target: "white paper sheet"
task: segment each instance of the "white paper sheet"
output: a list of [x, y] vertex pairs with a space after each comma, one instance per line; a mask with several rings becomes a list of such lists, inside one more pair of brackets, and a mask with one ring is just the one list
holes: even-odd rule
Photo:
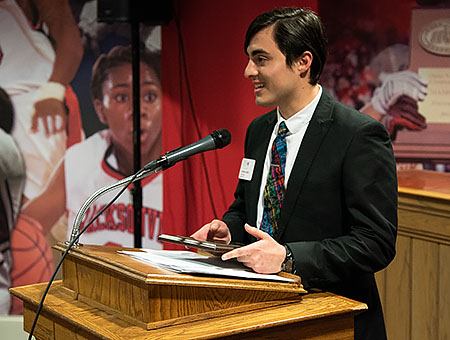
[[210, 257], [188, 251], [157, 250], [141, 249], [145, 252], [125, 251], [119, 251], [119, 253], [128, 255], [138, 260], [162, 267], [178, 273], [193, 274], [215, 275], [222, 276], [261, 280], [266, 280], [284, 282], [295, 282], [294, 279], [287, 278], [272, 274], [259, 274], [252, 271], [236, 261], [223, 261], [218, 257]]

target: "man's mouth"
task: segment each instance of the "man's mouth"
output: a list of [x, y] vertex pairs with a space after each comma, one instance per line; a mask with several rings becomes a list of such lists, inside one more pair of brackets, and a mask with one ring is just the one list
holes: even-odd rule
[[258, 94], [264, 89], [265, 85], [261, 83], [254, 83], [254, 90], [255, 94]]

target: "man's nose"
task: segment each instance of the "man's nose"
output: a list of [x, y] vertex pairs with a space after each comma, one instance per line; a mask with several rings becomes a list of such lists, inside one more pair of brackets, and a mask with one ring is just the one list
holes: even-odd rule
[[247, 65], [244, 71], [244, 76], [247, 78], [255, 77], [257, 75], [257, 71], [256, 66], [252, 60], [249, 60]]

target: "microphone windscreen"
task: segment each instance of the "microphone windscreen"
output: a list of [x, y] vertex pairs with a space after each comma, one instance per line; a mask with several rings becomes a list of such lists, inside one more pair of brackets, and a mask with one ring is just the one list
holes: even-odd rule
[[224, 147], [231, 143], [231, 133], [226, 129], [219, 129], [221, 130], [216, 130], [211, 133], [213, 134], [211, 134], [215, 142], [216, 147], [219, 149]]

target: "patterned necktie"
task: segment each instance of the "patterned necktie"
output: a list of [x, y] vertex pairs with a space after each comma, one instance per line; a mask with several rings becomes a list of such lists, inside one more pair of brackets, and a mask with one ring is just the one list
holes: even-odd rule
[[278, 134], [272, 145], [272, 158], [269, 172], [266, 184], [264, 190], [264, 205], [263, 216], [261, 226], [261, 230], [269, 234], [273, 237], [278, 231], [278, 222], [281, 212], [281, 208], [285, 192], [284, 179], [286, 159], [286, 135], [288, 131], [285, 122], [280, 122]]

